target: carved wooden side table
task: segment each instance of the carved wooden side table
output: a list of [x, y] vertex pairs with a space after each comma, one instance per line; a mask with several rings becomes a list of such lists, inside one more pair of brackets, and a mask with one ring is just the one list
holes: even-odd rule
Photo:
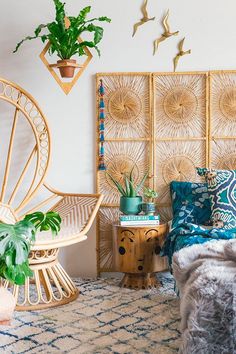
[[125, 287], [139, 289], [145, 289], [158, 286], [159, 284], [155, 273], [166, 270], [168, 268], [167, 259], [159, 255], [168, 230], [168, 224], [162, 224], [157, 226], [128, 226], [113, 225], [113, 244], [114, 266], [115, 270], [119, 272], [124, 272], [125, 274], [120, 284], [121, 287]]

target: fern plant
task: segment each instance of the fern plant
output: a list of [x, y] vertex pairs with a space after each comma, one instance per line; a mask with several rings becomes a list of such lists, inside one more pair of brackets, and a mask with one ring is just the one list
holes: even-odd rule
[[129, 174], [124, 173], [123, 178], [123, 185], [118, 181], [110, 174], [108, 172], [106, 173], [118, 190], [123, 197], [128, 197], [133, 198], [137, 197], [139, 193], [143, 187], [144, 184], [148, 175], [148, 170], [141, 179], [141, 181], [137, 184], [135, 184], [133, 176], [133, 167]]
[[52, 212], [45, 213], [37, 212], [32, 214], [26, 215], [24, 219], [14, 224], [10, 224], [0, 223], [0, 277], [4, 278], [15, 284], [20, 285], [24, 284], [27, 277], [32, 275], [29, 265], [28, 258], [32, 244], [34, 243], [37, 230], [44, 231], [51, 230], [53, 234], [57, 234], [60, 230], [61, 219], [58, 213]]
[[[97, 45], [102, 40], [104, 31], [102, 27], [94, 24], [94, 22], [111, 22], [109, 18], [104, 16], [102, 17], [87, 19], [87, 17], [91, 10], [91, 6], [87, 6], [80, 11], [79, 15], [74, 17], [68, 16], [70, 26], [67, 28], [65, 21], [66, 16], [65, 9], [65, 3], [63, 3], [59, 0], [53, 0], [55, 7], [56, 16], [55, 17], [55, 21], [45, 24], [40, 24], [35, 30], [33, 36], [28, 36], [19, 42], [15, 48], [14, 53], [18, 51], [19, 48], [25, 41], [37, 39], [37, 38], [41, 39], [43, 43], [48, 40], [51, 45], [49, 49], [49, 54], [53, 54], [56, 53], [61, 60], [68, 59], [75, 55], [81, 56], [86, 54], [84, 49], [85, 47], [94, 48], [100, 57], [100, 51]], [[92, 40], [78, 42], [78, 37], [85, 32], [93, 34]]]

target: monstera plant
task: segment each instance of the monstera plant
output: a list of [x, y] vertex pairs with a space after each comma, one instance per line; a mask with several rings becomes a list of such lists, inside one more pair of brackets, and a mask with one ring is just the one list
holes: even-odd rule
[[[100, 51], [97, 44], [103, 39], [103, 28], [93, 23], [99, 22], [110, 22], [111, 20], [106, 16], [90, 19], [86, 19], [91, 10], [91, 6], [88, 6], [82, 9], [78, 15], [74, 17], [70, 16], [66, 16], [65, 9], [65, 3], [63, 3], [59, 0], [53, 0], [55, 7], [56, 15], [54, 21], [47, 24], [41, 24], [34, 30], [34, 36], [28, 36], [18, 43], [14, 51], [15, 53], [25, 41], [41, 38], [42, 42], [49, 41], [50, 43], [49, 54], [55, 54], [61, 59], [57, 61], [57, 65], [60, 71], [62, 77], [73, 77], [76, 64], [76, 59], [70, 59], [74, 56], [81, 56], [86, 55], [85, 47], [94, 48], [100, 57]], [[92, 40], [78, 41], [78, 37], [85, 32], [91, 33], [93, 35]]]
[[58, 213], [51, 211], [45, 214], [41, 212], [35, 212], [35, 213], [26, 215], [24, 219], [14, 224], [0, 223], [0, 277], [4, 278], [17, 285], [24, 285], [26, 278], [32, 275], [32, 273], [29, 267], [28, 257], [32, 246], [35, 240], [36, 231], [46, 231], [51, 230], [52, 234], [56, 235], [60, 230], [61, 219]]

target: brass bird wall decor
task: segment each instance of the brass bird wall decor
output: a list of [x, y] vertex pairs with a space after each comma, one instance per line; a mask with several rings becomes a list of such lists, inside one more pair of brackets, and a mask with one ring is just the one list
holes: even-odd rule
[[169, 10], [168, 10], [164, 18], [162, 23], [163, 25], [164, 31], [160, 37], [154, 41], [154, 54], [153, 52], [154, 56], [157, 51], [160, 43], [164, 41], [170, 37], [175, 36], [179, 34], [179, 31], [174, 32], [170, 32], [170, 27], [168, 23], [169, 15]]
[[140, 27], [140, 26], [145, 24], [146, 22], [155, 20], [155, 17], [149, 18], [147, 10], [147, 6], [148, 0], [144, 0], [144, 2], [141, 8], [141, 11], [143, 15], [142, 19], [137, 23], [134, 24], [133, 33], [132, 37], [133, 36], [134, 36], [137, 31], [138, 27]]
[[184, 40], [185, 42], [185, 37], [179, 42], [178, 47], [179, 51], [173, 60], [174, 66], [174, 71], [175, 73], [180, 57], [181, 57], [185, 55], [191, 54], [191, 49], [190, 49], [186, 51], [183, 50]]

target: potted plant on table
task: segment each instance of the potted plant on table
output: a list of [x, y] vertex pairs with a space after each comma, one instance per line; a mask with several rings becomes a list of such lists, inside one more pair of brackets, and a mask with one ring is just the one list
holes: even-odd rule
[[[8, 281], [13, 284], [22, 285], [25, 283], [27, 277], [31, 276], [32, 272], [30, 269], [28, 259], [31, 247], [35, 240], [36, 232], [38, 231], [46, 231], [51, 230], [55, 236], [60, 230], [61, 219], [58, 213], [51, 211], [45, 214], [41, 212], [34, 212], [36, 213], [26, 215], [24, 219], [14, 224], [0, 223], [0, 278], [6, 279]], [[9, 291], [2, 287], [0, 282], [0, 325], [8, 325], [12, 317], [16, 302], [14, 296]]]
[[[72, 57], [86, 55], [85, 51], [85, 47], [94, 48], [100, 57], [100, 51], [97, 45], [103, 39], [103, 28], [94, 24], [94, 22], [110, 22], [111, 20], [106, 16], [90, 19], [86, 19], [91, 10], [91, 6], [87, 6], [81, 10], [78, 16], [66, 16], [65, 9], [65, 3], [63, 3], [59, 0], [53, 0], [54, 2], [56, 14], [55, 21], [47, 24], [41, 24], [34, 30], [34, 36], [28, 36], [19, 42], [15, 48], [14, 53], [18, 50], [21, 45], [26, 41], [40, 38], [42, 42], [49, 41], [50, 43], [49, 54], [52, 55], [56, 53], [60, 60], [58, 60], [56, 66], [59, 68], [61, 76], [67, 78], [73, 77], [75, 69], [78, 65], [76, 60]], [[85, 31], [93, 34], [93, 39], [79, 42], [78, 39]]]
[[155, 198], [156, 199], [158, 195], [158, 194], [156, 191], [150, 188], [145, 187], [144, 190], [144, 194], [143, 192], [145, 202], [142, 205], [142, 209], [146, 216], [147, 215], [154, 215], [156, 210]]
[[143, 186], [148, 175], [148, 172], [146, 172], [139, 183], [137, 185], [134, 181], [133, 174], [133, 168], [130, 173], [128, 175], [124, 173], [123, 176], [123, 185], [107, 172], [107, 174], [116, 187], [120, 193], [121, 194], [120, 203], [120, 211], [125, 214], [128, 215], [135, 215], [139, 214], [142, 210], [142, 198], [139, 194]]

